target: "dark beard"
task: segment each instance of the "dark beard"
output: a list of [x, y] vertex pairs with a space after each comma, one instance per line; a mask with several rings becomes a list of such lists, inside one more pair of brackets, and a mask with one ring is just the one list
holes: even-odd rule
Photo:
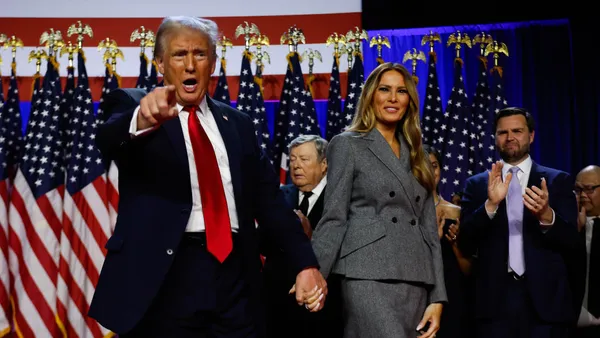
[[524, 148], [520, 148], [516, 150], [512, 151], [513, 150], [510, 151], [500, 150], [499, 153], [504, 162], [509, 163], [518, 163], [522, 161], [530, 152], [530, 146], [528, 145]]

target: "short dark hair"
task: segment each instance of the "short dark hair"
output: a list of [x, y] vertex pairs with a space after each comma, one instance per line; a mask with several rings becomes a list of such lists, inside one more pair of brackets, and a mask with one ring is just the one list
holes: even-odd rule
[[502, 118], [515, 115], [521, 115], [525, 117], [527, 125], [529, 132], [533, 132], [535, 129], [535, 122], [532, 116], [526, 109], [518, 107], [509, 107], [501, 109], [495, 116], [494, 125], [494, 134], [497, 129], [498, 121]]

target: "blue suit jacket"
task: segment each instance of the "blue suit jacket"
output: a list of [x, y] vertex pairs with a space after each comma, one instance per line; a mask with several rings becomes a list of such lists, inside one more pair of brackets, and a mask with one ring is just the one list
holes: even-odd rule
[[[140, 320], [158, 291], [172, 263], [188, 221], [192, 205], [192, 195], [188, 162], [181, 124], [177, 118], [164, 123], [156, 130], [145, 136], [133, 139], [129, 136], [129, 126], [135, 109], [146, 92], [138, 89], [114, 90], [105, 101], [106, 112], [109, 116], [107, 122], [99, 127], [96, 142], [104, 156], [117, 162], [119, 169], [119, 212], [115, 232], [106, 244], [107, 254], [89, 313], [105, 327], [116, 332], [127, 332]], [[251, 301], [258, 309], [260, 302], [261, 268], [255, 219], [271, 239], [289, 253], [289, 263], [296, 273], [306, 267], [318, 265], [309, 240], [303, 232], [298, 218], [286, 204], [279, 188], [278, 179], [270, 163], [258, 147], [252, 122], [248, 116], [228, 106], [207, 97], [209, 107], [213, 114], [227, 149], [239, 222], [238, 244], [245, 258], [243, 276], [251, 286]]]
[[[575, 321], [579, 310], [575, 308], [577, 302], [574, 298], [573, 285], [576, 271], [571, 270], [572, 264], [581, 252], [581, 242], [578, 238], [576, 221], [577, 209], [572, 177], [567, 173], [538, 165], [534, 161], [527, 185], [540, 187], [542, 176], [546, 179], [549, 192], [549, 204], [555, 212], [555, 223], [546, 233], [542, 232], [539, 222], [527, 208], [524, 209], [523, 234], [526, 275], [525, 279], [534, 308], [543, 321], [558, 323], [567, 323]], [[488, 174], [485, 172], [469, 178], [466, 182], [462, 205], [459, 246], [466, 254], [477, 254], [478, 258], [476, 277], [476, 304], [475, 312], [479, 318], [501, 317], [506, 315], [504, 305], [508, 267], [508, 222], [506, 210], [506, 201], [502, 201], [493, 220], [487, 215], [484, 204], [487, 199]]]

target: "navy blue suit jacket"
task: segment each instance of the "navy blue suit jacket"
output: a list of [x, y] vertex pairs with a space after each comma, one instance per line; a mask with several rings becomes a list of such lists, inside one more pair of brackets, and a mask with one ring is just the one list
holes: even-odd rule
[[[321, 218], [323, 210], [324, 205], [325, 187], [319, 196], [313, 207], [310, 211], [307, 216], [311, 224], [312, 229], [314, 230]], [[298, 209], [300, 201], [299, 200], [299, 189], [293, 184], [289, 184], [287, 185], [281, 186], [281, 189], [288, 204], [288, 205], [294, 209]]]
[[[189, 218], [192, 206], [192, 195], [188, 162], [182, 129], [178, 118], [166, 122], [147, 135], [132, 139], [129, 133], [129, 126], [135, 109], [146, 92], [139, 89], [115, 90], [105, 99], [107, 121], [99, 127], [96, 142], [105, 157], [116, 161], [119, 168], [119, 212], [115, 231], [106, 244], [107, 254], [89, 313], [105, 327], [116, 332], [126, 332], [135, 326], [145, 313], [159, 289], [172, 263]], [[269, 161], [257, 145], [253, 124], [248, 116], [228, 106], [207, 97], [209, 107], [213, 114], [227, 149], [239, 222], [238, 239], [235, 244], [245, 258], [243, 275], [251, 287], [251, 303], [259, 309], [261, 280], [258, 236], [255, 220], [276, 244], [287, 251], [291, 268], [297, 272], [309, 266], [319, 267], [309, 240], [303, 232], [298, 218], [287, 205], [279, 188], [278, 178]]]
[[[579, 309], [575, 309], [577, 302], [574, 298], [573, 281], [577, 272], [572, 270], [572, 264], [581, 252], [581, 242], [578, 238], [576, 218], [577, 214], [576, 200], [573, 191], [573, 179], [568, 173], [541, 166], [533, 162], [528, 185], [541, 187], [541, 177], [545, 178], [548, 186], [550, 207], [555, 211], [555, 223], [546, 233], [542, 232], [539, 222], [528, 209], [524, 207], [523, 231], [524, 251], [526, 270], [525, 279], [534, 308], [541, 319], [552, 323], [572, 323], [578, 315]], [[494, 218], [490, 219], [484, 207], [487, 196], [488, 173], [484, 172], [469, 178], [466, 183], [462, 204], [459, 246], [467, 255], [477, 254], [478, 260], [476, 275], [476, 296], [475, 313], [480, 318], [505, 317], [504, 304], [508, 267], [508, 222], [506, 210], [506, 200], [501, 203]]]

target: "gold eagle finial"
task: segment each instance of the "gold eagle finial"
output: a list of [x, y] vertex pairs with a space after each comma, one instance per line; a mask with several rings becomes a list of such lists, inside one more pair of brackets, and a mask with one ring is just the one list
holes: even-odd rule
[[67, 31], [67, 36], [69, 37], [73, 35], [77, 35], [77, 47], [79, 50], [82, 48], [83, 38], [84, 40], [84, 35], [88, 35], [90, 38], [93, 37], [93, 33], [92, 29], [89, 25], [85, 24], [84, 26], [81, 21], [77, 21], [77, 23], [70, 26]]

